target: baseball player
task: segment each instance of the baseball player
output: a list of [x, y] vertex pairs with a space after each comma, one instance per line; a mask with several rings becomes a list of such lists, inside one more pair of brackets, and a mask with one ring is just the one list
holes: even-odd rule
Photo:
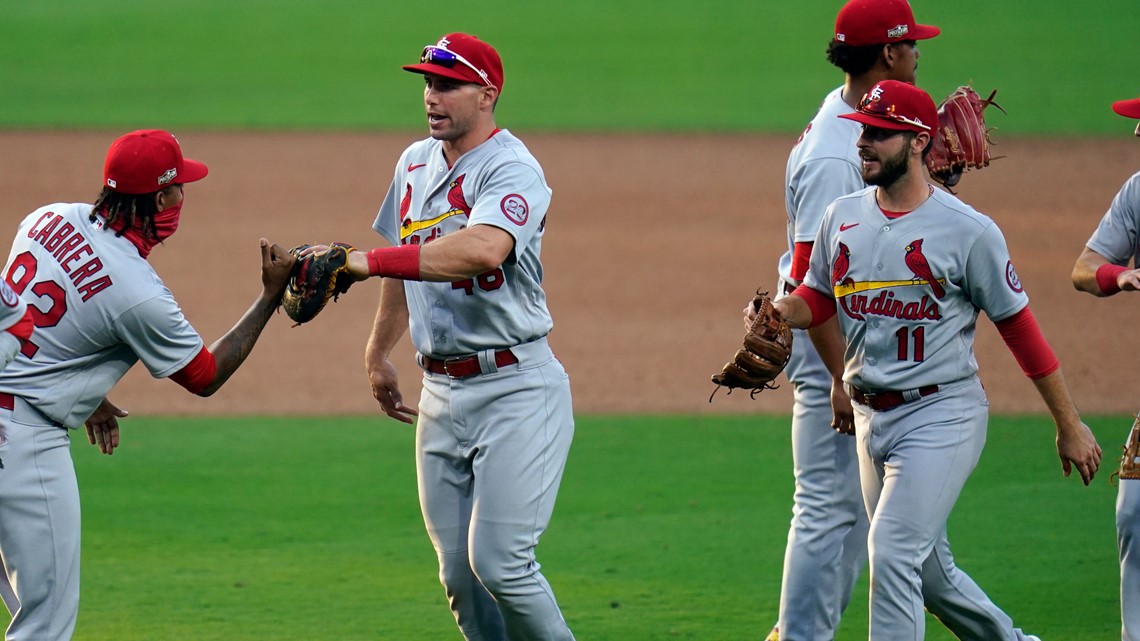
[[862, 493], [871, 524], [868, 539], [871, 572], [870, 637], [873, 641], [925, 639], [924, 605], [959, 638], [1013, 641], [1037, 638], [1023, 633], [952, 560], [946, 535], [946, 521], [983, 448], [989, 409], [973, 352], [974, 329], [979, 310], [992, 319], [1026, 375], [1031, 378], [1056, 421], [1058, 453], [1066, 476], [1074, 466], [1087, 485], [1100, 464], [1101, 449], [1074, 407], [1056, 358], [1036, 324], [1001, 233], [992, 220], [926, 181], [922, 157], [929, 146], [937, 109], [927, 93], [907, 83], [887, 80], [875, 84], [853, 113], [838, 115], [864, 125], [858, 141], [862, 177], [871, 187], [837, 199], [827, 208], [815, 241], [804, 283], [774, 306], [792, 327], [814, 327], [837, 315], [845, 344], [843, 379], [853, 403]]
[[[831, 641], [866, 558], [867, 515], [862, 502], [853, 430], [851, 405], [842, 384], [842, 340], [835, 320], [811, 330], [794, 330], [793, 351], [785, 372], [793, 385], [792, 445], [795, 486], [793, 513], [786, 550], [778, 622], [767, 641]], [[845, 84], [830, 92], [792, 150], [787, 163], [785, 198], [787, 213], [788, 251], [780, 258], [777, 297], [793, 290], [804, 278], [815, 237], [827, 205], [839, 197], [864, 188], [856, 142], [860, 134], [859, 124], [836, 116], [853, 112], [859, 100], [877, 82], [888, 78], [914, 83], [919, 55], [917, 41], [939, 35], [939, 28], [918, 24], [906, 0], [851, 0], [842, 7], [836, 18], [835, 35], [828, 48], [828, 61], [845, 72]], [[830, 372], [812, 341], [834, 354]]]
[[[1071, 279], [1077, 289], [1099, 297], [1140, 290], [1140, 219], [1140, 172], [1127, 180], [1113, 200], [1074, 266]], [[1116, 520], [1121, 578], [1122, 641], [1140, 641], [1140, 480], [1122, 478], [1119, 482], [1116, 509]], [[1116, 101], [1111, 107], [1118, 115], [1140, 120], [1140, 99]], [[1140, 137], [1140, 124], [1135, 134]]]
[[78, 489], [69, 450], [69, 429], [85, 424], [106, 454], [118, 443], [118, 418], [126, 415], [104, 398], [116, 382], [140, 359], [155, 378], [170, 378], [194, 394], [209, 396], [221, 387], [244, 361], [276, 307], [295, 260], [284, 250], [261, 239], [262, 285], [254, 304], [228, 333], [208, 348], [184, 316], [175, 299], [146, 259], [152, 249], [178, 229], [184, 196], [183, 185], [206, 177], [206, 165], [183, 157], [178, 141], [167, 131], [147, 130], [128, 133], [112, 143], [105, 160], [103, 190], [94, 204], [54, 203], [33, 211], [19, 225], [4, 272], [5, 279], [27, 302], [35, 329], [18, 356], [0, 375], [0, 428], [5, 437], [0, 446], [0, 547], [4, 570], [13, 590], [4, 601], [13, 615], [5, 639], [9, 641], [55, 641], [71, 639], [78, 612], [80, 553], [80, 514]]
[[[349, 267], [357, 277], [383, 276], [381, 301], [365, 358], [373, 393], [387, 415], [410, 424], [418, 413], [416, 443], [419, 496], [426, 527], [438, 556], [441, 580], [460, 630], [469, 641], [566, 640], [574, 639], [535, 558], [535, 548], [551, 516], [574, 430], [569, 378], [546, 342], [553, 323], [546, 307], [540, 251], [551, 194], [540, 165], [518, 138], [495, 126], [494, 109], [504, 83], [503, 66], [494, 47], [470, 35], [452, 32], [423, 50], [418, 64], [403, 67], [425, 78], [424, 98], [430, 138], [413, 144], [402, 154], [373, 228], [394, 246], [349, 254]], [[395, 369], [387, 356], [408, 326], [424, 379], [418, 411], [403, 404]]]

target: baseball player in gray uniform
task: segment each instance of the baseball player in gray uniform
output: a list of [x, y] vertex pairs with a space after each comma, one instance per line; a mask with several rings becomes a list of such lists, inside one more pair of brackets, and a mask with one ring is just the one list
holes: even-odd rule
[[871, 572], [870, 637], [873, 641], [925, 639], [924, 605], [959, 638], [1013, 641], [1037, 638], [1021, 632], [953, 561], [946, 536], [947, 517], [981, 454], [986, 432], [989, 405], [978, 377], [972, 342], [978, 313], [983, 310], [995, 323], [1023, 370], [1033, 381], [1057, 423], [1057, 449], [1066, 475], [1075, 467], [1087, 485], [1100, 465], [1100, 448], [1074, 407], [1056, 358], [1035, 322], [1001, 233], [992, 220], [926, 181], [922, 159], [938, 116], [931, 96], [910, 84], [887, 79], [875, 85], [853, 113], [839, 115], [864, 125], [858, 141], [863, 178], [871, 187], [837, 199], [827, 209], [816, 238], [804, 283], [774, 305], [792, 327], [817, 326], [835, 314], [845, 341], [843, 379], [852, 398], [862, 491], [871, 523], [868, 539]]
[[[1077, 289], [1100, 297], [1113, 295], [1121, 291], [1133, 292], [1140, 290], [1140, 223], [1140, 172], [1127, 180], [1117, 194], [1077, 260], [1072, 273], [1072, 282]], [[1140, 641], [1140, 480], [1120, 478], [1116, 507], [1116, 521], [1121, 580], [1122, 641]], [[1140, 119], [1140, 98], [1116, 101], [1112, 106], [1116, 113], [1129, 118]], [[1140, 124], [1135, 134], [1140, 137]]]
[[80, 510], [78, 489], [69, 450], [69, 429], [86, 424], [104, 452], [111, 453], [118, 442], [118, 418], [126, 415], [105, 399], [109, 390], [140, 359], [155, 378], [170, 378], [193, 393], [207, 397], [219, 389], [245, 360], [277, 305], [295, 259], [284, 250], [261, 239], [262, 291], [248, 311], [228, 333], [207, 349], [147, 259], [149, 252], [178, 228], [184, 196], [183, 185], [206, 177], [206, 165], [183, 157], [178, 141], [168, 131], [144, 130], [123, 135], [110, 146], [104, 168], [104, 188], [95, 204], [55, 203], [35, 210], [20, 223], [4, 271], [5, 278], [27, 302], [35, 329], [16, 359], [0, 373], [0, 430], [6, 436], [0, 447], [0, 547], [5, 575], [13, 589], [4, 600], [13, 616], [5, 637], [8, 641], [63, 641], [71, 638], [78, 610], [80, 555]]
[[[792, 446], [795, 487], [793, 513], [786, 550], [778, 622], [767, 641], [831, 641], [867, 558], [866, 545], [868, 521], [860, 489], [851, 404], [843, 387], [840, 370], [829, 372], [813, 344], [841, 355], [844, 346], [835, 319], [813, 330], [794, 330], [793, 353], [785, 371], [793, 385]], [[792, 150], [787, 163], [785, 198], [788, 221], [788, 251], [780, 258], [778, 298], [802, 282], [825, 208], [836, 198], [864, 188], [856, 142], [860, 134], [860, 124], [836, 116], [853, 112], [858, 101], [878, 80], [890, 79], [914, 82], [919, 56], [917, 41], [939, 35], [937, 27], [917, 24], [906, 0], [851, 0], [842, 7], [836, 18], [835, 35], [828, 48], [828, 61], [845, 72], [845, 84], [830, 92]]]
[[408, 326], [424, 374], [416, 437], [419, 496], [426, 527], [438, 556], [441, 580], [460, 630], [468, 641], [565, 640], [574, 639], [535, 558], [535, 548], [550, 519], [574, 431], [569, 378], [546, 342], [552, 323], [543, 289], [540, 252], [551, 193], [539, 164], [519, 139], [495, 125], [494, 108], [503, 88], [503, 68], [498, 53], [489, 44], [467, 34], [452, 33], [422, 51], [420, 62], [403, 68], [425, 76], [424, 98], [431, 138], [413, 144], [401, 155], [373, 228], [394, 246], [349, 254], [349, 268], [359, 277], [384, 276], [379, 310], [365, 356], [374, 395], [388, 416], [410, 423], [417, 411], [404, 405], [389, 353]]

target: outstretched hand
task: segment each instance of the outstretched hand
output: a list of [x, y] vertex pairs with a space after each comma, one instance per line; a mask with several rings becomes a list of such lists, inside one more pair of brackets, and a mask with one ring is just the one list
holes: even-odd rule
[[291, 275], [296, 259], [291, 253], [275, 243], [271, 243], [266, 238], [260, 238], [260, 244], [262, 259], [262, 279], [263, 287], [267, 295], [274, 298], [280, 298]]

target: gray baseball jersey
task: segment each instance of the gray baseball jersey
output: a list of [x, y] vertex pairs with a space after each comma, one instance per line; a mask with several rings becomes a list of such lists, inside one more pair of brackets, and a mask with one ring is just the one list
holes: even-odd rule
[[845, 382], [870, 393], [892, 390], [910, 402], [876, 411], [857, 401], [854, 406], [861, 486], [871, 523], [868, 545], [872, 566], [870, 638], [920, 640], [925, 638], [925, 608], [962, 638], [1030, 640], [954, 562], [946, 535], [946, 521], [984, 446], [989, 406], [978, 376], [973, 346], [976, 320], [980, 310], [997, 322], [1022, 310], [1029, 302], [1013, 268], [1003, 236], [994, 222], [951, 195], [931, 188], [930, 197], [914, 211], [893, 218], [878, 207], [875, 187], [836, 200], [824, 216], [805, 283], [817, 291], [832, 293], [836, 300], [840, 325], [847, 342]]
[[82, 425], [114, 385], [139, 359], [157, 379], [172, 375], [188, 364], [204, 345], [200, 336], [188, 323], [170, 291], [132, 243], [103, 228], [102, 219], [89, 222], [92, 205], [58, 203], [38, 209], [20, 223], [4, 272], [6, 278], [34, 309], [36, 330], [20, 356], [0, 374], [0, 391], [19, 396], [55, 422], [73, 428]]
[[786, 169], [785, 202], [788, 219], [787, 229], [788, 249], [779, 259], [779, 274], [784, 283], [794, 285], [798, 283], [791, 278], [792, 258], [795, 243], [814, 242], [826, 209], [835, 199], [865, 188], [861, 173], [861, 164], [856, 143], [861, 133], [861, 124], [837, 116], [855, 111], [841, 99], [843, 87], [839, 87], [825, 97], [819, 111], [803, 132], [789, 156]]
[[547, 335], [553, 326], [541, 285], [543, 273], [539, 259], [547, 209], [552, 195], [540, 166], [520, 140], [502, 129], [483, 144], [461, 156], [453, 168], [446, 167], [441, 142], [430, 138], [412, 145], [402, 154], [393, 180], [376, 219], [374, 229], [394, 244], [425, 244], [441, 236], [477, 224], [493, 225], [509, 233], [515, 240], [513, 253], [501, 267], [468, 280], [451, 283], [406, 282], [412, 342], [420, 353], [436, 356], [476, 353], [481, 350], [525, 343]]
[[[1134, 607], [1140, 600], [1140, 481], [1120, 479], [1116, 508], [1116, 521], [1121, 573], [1122, 635], [1123, 641], [1140, 641], [1140, 608]], [[1117, 265], [1126, 266], [1131, 259], [1134, 268], [1140, 266], [1140, 172], [1124, 183], [1085, 246]]]
[[[860, 490], [855, 439], [832, 429], [831, 376], [805, 330], [794, 330], [793, 349], [785, 373], [794, 386], [791, 429], [792, 459], [795, 482], [791, 520], [784, 560], [778, 621], [778, 637], [787, 641], [832, 641], [855, 584], [866, 563], [868, 519]], [[829, 93], [789, 154], [785, 179], [788, 251], [779, 260], [778, 299], [796, 281], [791, 274], [795, 244], [814, 242], [827, 207], [837, 198], [864, 188], [856, 143], [862, 129], [858, 123], [837, 116], [854, 111], [842, 98], [843, 86]]]
[[845, 382], [866, 390], [896, 390], [948, 383], [974, 377], [978, 368], [973, 349], [974, 327], [980, 309], [996, 322], [1015, 314], [1029, 303], [1014, 269], [1003, 235], [992, 220], [942, 190], [933, 190], [929, 199], [914, 211], [893, 220], [884, 215], [877, 203], [873, 187], [836, 200], [828, 211], [821, 226], [805, 284], [821, 292], [832, 292], [837, 301], [839, 321], [847, 340]]
[[[535, 548], [550, 519], [575, 427], [568, 376], [545, 339], [553, 326], [542, 287], [541, 244], [551, 192], [540, 167], [523, 143], [503, 129], [447, 167], [440, 140], [429, 139], [412, 144], [402, 156], [373, 228], [394, 244], [424, 244], [472, 225], [492, 225], [509, 233], [516, 243], [502, 266], [460, 282], [404, 282], [412, 340], [419, 354], [439, 359], [463, 355], [479, 358], [479, 373], [465, 377], [425, 370], [417, 424], [416, 451], [419, 494], [425, 525], [439, 558], [440, 574], [456, 621], [465, 638], [500, 641], [515, 639], [574, 641], [550, 588], [535, 559]], [[516, 362], [502, 366], [496, 357], [508, 351]]]

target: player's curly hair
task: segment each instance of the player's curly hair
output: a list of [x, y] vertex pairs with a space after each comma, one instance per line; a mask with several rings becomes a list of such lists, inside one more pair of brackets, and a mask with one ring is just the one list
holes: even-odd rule
[[154, 192], [146, 194], [126, 194], [114, 191], [105, 186], [94, 204], [89, 220], [93, 223], [98, 215], [102, 215], [108, 228], [118, 228], [116, 236], [123, 236], [126, 230], [133, 227], [141, 227], [145, 238], [158, 241], [155, 217], [158, 211]]
[[[851, 76], [859, 76], [868, 72], [874, 65], [878, 59], [886, 43], [856, 46], [849, 45], [834, 39], [829, 43], [826, 53], [829, 62]], [[910, 40], [905, 40], [895, 44], [904, 44], [917, 45], [916, 41]]]

